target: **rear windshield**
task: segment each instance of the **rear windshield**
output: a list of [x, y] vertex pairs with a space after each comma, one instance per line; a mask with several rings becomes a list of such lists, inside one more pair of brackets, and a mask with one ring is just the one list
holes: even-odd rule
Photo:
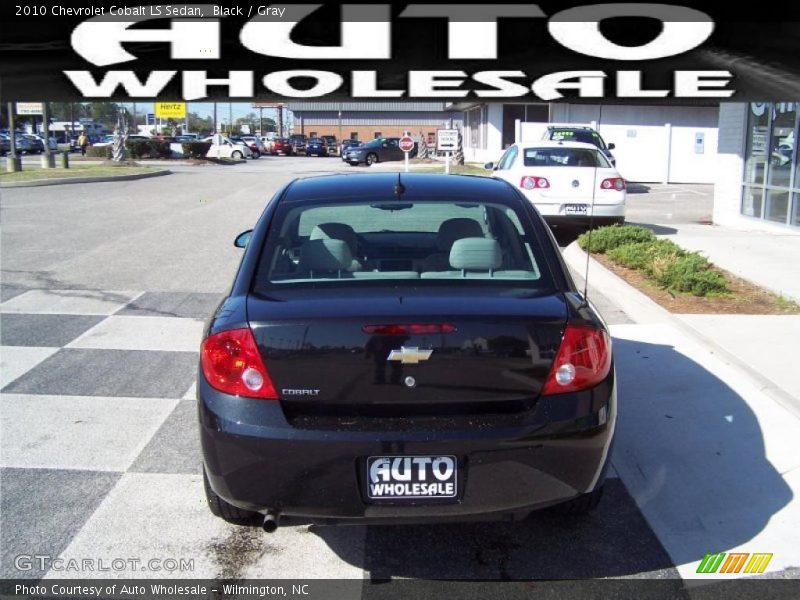
[[606, 147], [603, 139], [597, 132], [590, 130], [566, 130], [554, 129], [556, 130], [551, 130], [549, 139], [555, 141], [569, 141], [585, 143], [590, 143], [602, 149]]
[[552, 289], [552, 279], [545, 265], [539, 240], [520, 199], [518, 207], [499, 202], [437, 199], [428, 201], [351, 201], [310, 203], [284, 202], [276, 211], [260, 261], [254, 288], [260, 290], [300, 286], [409, 285], [413, 286], [470, 284], [533, 288], [548, 290]]
[[526, 148], [523, 152], [524, 167], [585, 167], [610, 168], [610, 164], [602, 153], [592, 149], [559, 147], [549, 147], [545, 148]]

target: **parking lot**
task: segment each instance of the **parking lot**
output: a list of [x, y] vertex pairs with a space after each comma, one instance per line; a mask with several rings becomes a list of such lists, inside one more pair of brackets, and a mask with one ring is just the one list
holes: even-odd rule
[[[202, 324], [230, 284], [241, 253], [231, 244], [237, 233], [252, 226], [272, 194], [295, 176], [368, 170], [346, 166], [338, 158], [270, 157], [235, 166], [175, 167], [171, 176], [139, 181], [2, 190], [2, 281], [0, 311], [2, 331], [2, 577], [325, 577], [381, 580], [386, 578], [543, 579], [598, 577], [679, 578], [706, 553], [739, 546], [765, 535], [768, 522], [793, 498], [760, 437], [759, 421], [777, 414], [753, 413], [723, 367], [711, 373], [693, 360], [703, 350], [669, 331], [637, 324], [598, 291], [591, 292], [613, 328], [620, 393], [619, 434], [606, 494], [596, 513], [568, 520], [544, 512], [523, 523], [490, 523], [420, 527], [306, 526], [280, 528], [275, 534], [229, 525], [213, 517], [205, 506], [193, 397]], [[629, 196], [628, 220], [639, 223], [702, 222], [710, 218], [712, 191], [709, 186], [650, 186], [637, 186]], [[717, 456], [708, 474], [679, 451], [659, 452], [670, 435], [682, 440], [689, 427], [701, 443], [722, 434], [708, 407], [716, 405], [734, 416], [723, 435], [747, 440], [747, 447], [700, 448]], [[757, 476], [741, 500], [752, 510], [735, 523], [711, 523], [696, 503], [713, 498], [723, 508], [742, 460], [748, 460]], [[65, 572], [41, 563], [22, 571], [14, 558], [21, 555], [103, 560], [140, 558], [111, 573]], [[156, 571], [147, 560], [192, 559], [188, 570]], [[705, 406], [687, 405], [679, 400], [697, 395], [702, 390]], [[707, 490], [688, 489], [706, 479]], [[756, 544], [752, 551], [774, 551]]]

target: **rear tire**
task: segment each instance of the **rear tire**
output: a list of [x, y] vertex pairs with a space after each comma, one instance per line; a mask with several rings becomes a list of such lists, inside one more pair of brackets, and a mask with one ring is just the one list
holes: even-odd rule
[[376, 162], [377, 162], [377, 157], [374, 153], [370, 153], [366, 156], [365, 161], [365, 166], [369, 167]]
[[604, 486], [603, 484], [591, 492], [579, 496], [571, 500], [554, 507], [555, 512], [563, 515], [574, 516], [585, 514], [590, 512], [597, 508], [602, 497]]
[[231, 153], [231, 158], [238, 160], [242, 159], [243, 157], [243, 153], [240, 151], [235, 151]]
[[217, 495], [211, 488], [206, 473], [205, 468], [203, 468], [203, 480], [205, 493], [209, 508], [213, 514], [229, 523], [240, 525], [257, 525], [260, 514], [256, 512], [241, 509], [228, 503]]

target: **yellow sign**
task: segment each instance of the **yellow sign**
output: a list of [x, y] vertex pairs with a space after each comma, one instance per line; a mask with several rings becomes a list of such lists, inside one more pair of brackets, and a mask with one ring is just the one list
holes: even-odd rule
[[186, 102], [157, 102], [155, 105], [155, 114], [157, 118], [186, 118]]

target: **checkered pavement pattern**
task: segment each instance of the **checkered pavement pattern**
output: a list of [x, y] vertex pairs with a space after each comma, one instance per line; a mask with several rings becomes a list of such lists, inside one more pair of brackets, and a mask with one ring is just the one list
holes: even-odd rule
[[[364, 527], [286, 527], [270, 537], [257, 528], [236, 527], [210, 515], [203, 492], [195, 401], [195, 381], [203, 323], [222, 297], [216, 294], [165, 292], [28, 289], [6, 285], [0, 287], [0, 532], [0, 578], [158, 577], [203, 578], [363, 578], [388, 576], [473, 578], [605, 576], [609, 571], [601, 560], [581, 564], [543, 549], [540, 555], [534, 540], [561, 538], [605, 554], [607, 544], [596, 536], [596, 526], [625, 530], [625, 537], [643, 552], [607, 558], [620, 573], [673, 572], [671, 563], [618, 479], [607, 486], [605, 509], [581, 528], [545, 518], [524, 529], [510, 522], [441, 529], [424, 527]], [[14, 560], [20, 555], [63, 558], [60, 570], [41, 562], [20, 571]], [[163, 559], [192, 560], [189, 570], [155, 571]], [[90, 570], [64, 570], [70, 559], [95, 561]], [[104, 571], [115, 559], [124, 566]]]

